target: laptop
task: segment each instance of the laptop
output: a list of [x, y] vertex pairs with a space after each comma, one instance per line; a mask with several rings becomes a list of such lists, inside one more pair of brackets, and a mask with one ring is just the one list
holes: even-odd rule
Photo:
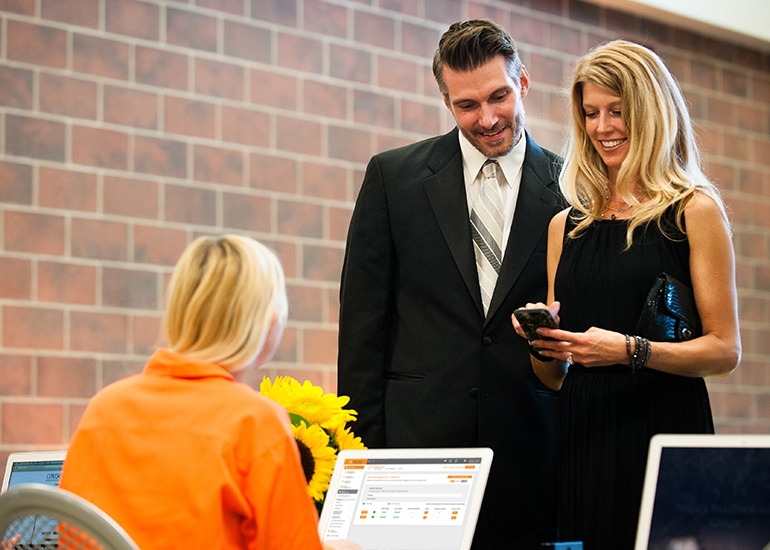
[[40, 483], [51, 486], [58, 487], [60, 476], [67, 451], [60, 451], [40, 451], [11, 453], [7, 460], [2, 485], [0, 492], [4, 492], [9, 488], [22, 483]]
[[635, 545], [635, 550], [770, 550], [770, 435], [656, 435], [651, 439]]
[[365, 550], [469, 550], [471, 544], [494, 453], [488, 448], [461, 448], [457, 449], [388, 449], [344, 450], [339, 453], [320, 517], [319, 532], [322, 540], [346, 539], [357, 543]]

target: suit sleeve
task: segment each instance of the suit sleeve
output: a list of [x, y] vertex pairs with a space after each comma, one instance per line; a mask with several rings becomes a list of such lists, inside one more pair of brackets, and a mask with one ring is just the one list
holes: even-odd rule
[[351, 398], [350, 407], [358, 412], [358, 419], [351, 428], [367, 447], [382, 447], [385, 443], [384, 394], [384, 381], [393, 313], [393, 293], [396, 262], [385, 188], [379, 160], [375, 156], [369, 163], [350, 224], [341, 281], [340, 300], [338, 375], [338, 392]]

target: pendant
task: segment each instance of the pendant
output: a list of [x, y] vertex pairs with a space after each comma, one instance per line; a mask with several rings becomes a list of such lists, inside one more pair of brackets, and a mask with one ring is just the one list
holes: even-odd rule
[[613, 221], [617, 219], [615, 214], [612, 214], [611, 216], [611, 220], [613, 220]]

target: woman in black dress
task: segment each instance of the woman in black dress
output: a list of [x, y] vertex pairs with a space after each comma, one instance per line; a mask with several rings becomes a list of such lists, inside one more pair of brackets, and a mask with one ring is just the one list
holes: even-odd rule
[[[615, 41], [597, 47], [578, 62], [572, 85], [572, 131], [561, 179], [562, 191], [572, 206], [555, 217], [549, 228], [548, 263], [548, 307], [560, 329], [540, 329], [541, 338], [531, 341], [533, 370], [547, 386], [560, 391], [559, 434], [560, 539], [583, 541], [585, 550], [621, 550], [633, 548], [649, 440], [655, 433], [714, 433], [704, 376], [729, 374], [738, 364], [741, 352], [738, 324], [734, 253], [725, 209], [717, 188], [703, 175], [689, 115], [679, 87], [659, 57], [647, 48], [626, 41]], [[658, 273], [667, 272], [693, 289], [704, 335], [685, 342], [654, 342], [635, 338], [634, 330], [647, 294]], [[522, 327], [513, 317], [514, 328], [523, 337]]]

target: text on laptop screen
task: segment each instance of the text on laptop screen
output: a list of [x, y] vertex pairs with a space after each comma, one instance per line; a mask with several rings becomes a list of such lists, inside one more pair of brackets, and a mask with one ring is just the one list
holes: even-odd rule
[[49, 461], [15, 462], [12, 466], [9, 475], [8, 488], [24, 483], [39, 483], [55, 487], [59, 486], [59, 481], [63, 465], [63, 460], [53, 460]]
[[473, 489], [480, 472], [481, 458], [469, 456], [462, 458], [395, 458], [345, 459], [343, 474], [335, 494], [326, 496], [334, 501], [324, 504], [331, 507], [331, 514], [323, 538], [327, 540], [341, 538], [355, 541], [365, 549], [459, 549]]
[[662, 449], [649, 536], [649, 549], [666, 548], [763, 550], [770, 542], [770, 448], [723, 448], [674, 447]]

